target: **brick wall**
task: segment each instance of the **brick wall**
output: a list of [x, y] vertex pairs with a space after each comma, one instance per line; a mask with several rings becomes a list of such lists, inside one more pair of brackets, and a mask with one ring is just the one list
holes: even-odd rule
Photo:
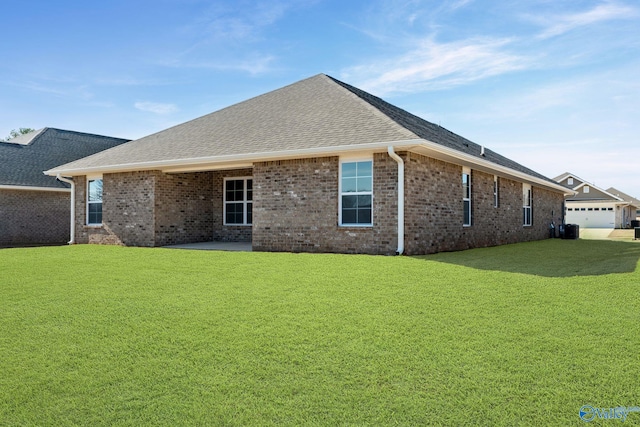
[[208, 241], [212, 241], [213, 231], [214, 199], [213, 172], [186, 173], [180, 174], [165, 174], [155, 171], [155, 203], [154, 207], [155, 217], [155, 246], [163, 246], [167, 245]]
[[[76, 177], [77, 239], [79, 243], [100, 243], [139, 246], [152, 246], [213, 240], [226, 241], [252, 241], [254, 250], [264, 251], [320, 252], [383, 254], [394, 254], [397, 248], [397, 164], [386, 152], [373, 155], [373, 227], [343, 227], [338, 224], [339, 157], [328, 157], [255, 163], [253, 169], [166, 175], [158, 171], [106, 174], [104, 180], [103, 227], [90, 227], [85, 225], [86, 208], [85, 203], [86, 181], [84, 177]], [[405, 164], [405, 253], [413, 255], [496, 245], [547, 238], [549, 222], [553, 219], [560, 224], [562, 213], [563, 195], [533, 186], [533, 225], [525, 228], [522, 223], [522, 183], [503, 178], [499, 180], [500, 205], [495, 209], [493, 197], [493, 175], [472, 169], [472, 227], [463, 227], [461, 167], [413, 153], [400, 152]], [[253, 176], [253, 226], [223, 226], [223, 202], [224, 178]]]
[[[397, 200], [393, 180], [397, 181], [397, 164], [385, 154], [375, 154], [374, 159], [374, 176], [373, 227], [342, 227], [338, 225], [338, 197], [339, 157], [332, 157], [254, 163], [254, 205], [253, 250], [272, 251], [362, 253], [375, 254], [390, 254], [395, 253], [397, 243], [395, 233], [389, 233], [389, 229], [394, 227], [397, 213]], [[391, 220], [394, 225], [388, 225]]]
[[13, 190], [0, 189], [0, 246], [18, 246], [64, 244], [70, 240], [70, 192], [64, 192]]
[[213, 172], [213, 194], [212, 198], [213, 202], [212, 222], [213, 232], [213, 241], [220, 241], [243, 242], [252, 242], [252, 226], [236, 226], [224, 225], [223, 209], [224, 199], [224, 178], [239, 177], [250, 177], [254, 174], [252, 169], [238, 169], [240, 170], [220, 171]]
[[472, 194], [472, 226], [463, 227], [462, 178], [462, 167], [411, 153], [406, 163], [406, 195], [405, 208], [406, 216], [405, 245], [407, 255], [422, 254], [498, 245], [546, 238], [549, 234], [549, 224], [553, 219], [557, 225], [561, 222], [563, 201], [563, 195], [537, 187], [532, 187], [533, 207], [533, 222], [531, 227], [523, 226], [523, 195], [522, 183], [499, 177], [499, 207], [494, 207], [493, 193], [494, 175], [475, 170], [471, 172]]
[[213, 172], [182, 174], [167, 174], [157, 171], [145, 171], [110, 174], [104, 174], [103, 179], [103, 226], [86, 226], [86, 177], [76, 177], [76, 239], [78, 243], [115, 244], [131, 246], [157, 246], [204, 241], [210, 241], [213, 233]]

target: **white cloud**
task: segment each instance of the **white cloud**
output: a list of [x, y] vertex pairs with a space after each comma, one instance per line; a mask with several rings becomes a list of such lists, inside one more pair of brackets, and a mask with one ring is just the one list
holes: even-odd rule
[[200, 60], [187, 61], [180, 63], [164, 64], [168, 66], [188, 68], [196, 68], [226, 71], [239, 71], [246, 72], [252, 75], [256, 75], [265, 73], [271, 70], [270, 65], [275, 59], [275, 57], [271, 55], [260, 55], [258, 56], [242, 60], [225, 60], [221, 58], [215, 61], [206, 60], [198, 61]]
[[343, 71], [342, 76], [362, 88], [382, 96], [389, 93], [410, 92], [447, 88], [466, 84], [484, 78], [518, 70], [528, 67], [531, 61], [524, 57], [510, 53], [505, 49], [510, 44], [510, 39], [493, 39], [485, 38], [438, 44], [430, 39], [424, 40], [407, 52], [396, 57], [349, 68]]
[[151, 112], [155, 114], [161, 115], [165, 115], [173, 113], [178, 111], [177, 106], [173, 104], [159, 103], [144, 101], [146, 102], [136, 102], [134, 105], [135, 108], [142, 111]]
[[609, 2], [599, 5], [588, 11], [580, 13], [561, 15], [556, 15], [533, 19], [546, 27], [543, 32], [538, 35], [539, 38], [544, 39], [561, 35], [577, 28], [605, 21], [620, 19], [628, 19], [638, 15], [638, 11], [632, 7], [616, 4], [612, 2]]

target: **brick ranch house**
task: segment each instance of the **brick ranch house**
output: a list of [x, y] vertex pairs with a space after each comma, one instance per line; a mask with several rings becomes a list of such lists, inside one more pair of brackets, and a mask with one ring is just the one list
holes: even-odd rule
[[63, 244], [69, 240], [70, 232], [70, 186], [51, 177], [44, 175], [43, 171], [64, 163], [79, 159], [129, 141], [124, 139], [51, 128], [43, 128], [0, 143], [0, 247]]
[[321, 74], [98, 154], [46, 171], [50, 175], [70, 178], [74, 181], [75, 242], [113, 244], [150, 247], [206, 241], [250, 241], [255, 251], [323, 252], [381, 254], [425, 254], [549, 238], [549, 224], [562, 222], [564, 194], [571, 190], [515, 162], [354, 87]]

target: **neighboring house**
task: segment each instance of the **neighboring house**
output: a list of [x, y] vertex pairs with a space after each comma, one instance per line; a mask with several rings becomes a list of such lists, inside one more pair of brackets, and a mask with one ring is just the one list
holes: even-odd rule
[[44, 128], [17, 137], [7, 142], [0, 142], [0, 247], [48, 244], [61, 244], [70, 240], [70, 185], [61, 182], [50, 176], [46, 176], [43, 171], [63, 163], [72, 161], [121, 144], [129, 140], [50, 128]]
[[567, 172], [553, 179], [557, 182], [575, 191], [575, 195], [568, 195], [565, 200], [565, 223], [570, 224], [576, 224], [583, 228], [624, 228], [629, 226], [631, 220], [635, 219], [635, 213], [637, 206], [630, 196], [624, 194], [612, 188], [605, 190], [576, 176], [571, 173]]
[[630, 227], [632, 221], [638, 219], [638, 210], [640, 207], [640, 200], [637, 199], [613, 187], [611, 187], [606, 190], [607, 192], [616, 196], [628, 203], [628, 205], [621, 208], [622, 214], [621, 223], [626, 227]]
[[48, 170], [47, 174], [71, 177], [75, 184], [75, 242], [154, 246], [203, 241], [248, 241], [257, 251], [325, 252], [383, 254], [424, 254], [548, 238], [550, 222], [561, 222], [564, 194], [572, 192], [557, 183], [513, 161], [352, 86], [321, 74], [98, 154]]

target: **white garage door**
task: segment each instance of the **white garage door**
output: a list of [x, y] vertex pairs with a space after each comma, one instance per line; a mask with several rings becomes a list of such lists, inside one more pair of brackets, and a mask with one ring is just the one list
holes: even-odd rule
[[578, 224], [582, 228], [615, 228], [615, 212], [612, 208], [602, 207], [593, 207], [591, 208], [575, 208], [572, 210], [567, 210], [565, 222], [568, 224]]

